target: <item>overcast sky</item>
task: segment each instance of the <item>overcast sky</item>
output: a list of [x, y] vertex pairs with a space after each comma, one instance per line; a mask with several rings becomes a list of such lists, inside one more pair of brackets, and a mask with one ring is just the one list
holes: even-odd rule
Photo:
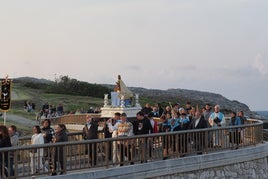
[[0, 51], [1, 67], [0, 74], [2, 78], [8, 74], [11, 78], [27, 76], [54, 80], [55, 76], [66, 75], [72, 78], [89, 82], [114, 84], [119, 73], [127, 86], [162, 89], [177, 88], [207, 91], [221, 94], [231, 100], [237, 100], [247, 104], [251, 110], [268, 110], [268, 0], [262, 0], [130, 0], [50, 0], [39, 1], [35, 0], [19, 0], [15, 1], [1, 1], [0, 10]]

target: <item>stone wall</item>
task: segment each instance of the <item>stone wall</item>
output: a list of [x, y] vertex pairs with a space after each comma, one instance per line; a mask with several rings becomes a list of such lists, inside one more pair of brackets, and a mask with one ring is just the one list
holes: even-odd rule
[[156, 177], [150, 178], [153, 179], [177, 179], [175, 178], [182, 179], [205, 179], [209, 178], [218, 179], [226, 178], [231, 179], [239, 178], [248, 179], [261, 179], [268, 178], [267, 163], [267, 158], [263, 158], [257, 160], [241, 163], [237, 163], [237, 164], [214, 168], [203, 170], [195, 171], [184, 173], [173, 174], [169, 176]]
[[[160, 160], [141, 164], [137, 163], [134, 165], [125, 166], [116, 168], [87, 170], [74, 173], [69, 173], [66, 175], [57, 176], [54, 178], [71, 179], [75, 178], [80, 179], [89, 178], [94, 179], [107, 178], [126, 179], [139, 179], [143, 178], [156, 179], [190, 179], [199, 179], [212, 178], [221, 179], [225, 178], [232, 179], [230, 178], [257, 179], [268, 178], [268, 166], [267, 162], [268, 152], [268, 143], [260, 144], [259, 145], [235, 150], [229, 150], [201, 155], [194, 155], [181, 158], [166, 160]], [[43, 177], [49, 179], [51, 177]]]

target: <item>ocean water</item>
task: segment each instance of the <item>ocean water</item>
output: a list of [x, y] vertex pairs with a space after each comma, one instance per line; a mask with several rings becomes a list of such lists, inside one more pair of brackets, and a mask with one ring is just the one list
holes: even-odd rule
[[268, 111], [255, 111], [260, 117], [264, 119], [268, 119]]

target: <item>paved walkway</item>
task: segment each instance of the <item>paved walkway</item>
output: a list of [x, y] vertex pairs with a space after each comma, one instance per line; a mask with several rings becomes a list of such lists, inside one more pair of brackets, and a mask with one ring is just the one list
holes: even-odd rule
[[[8, 114], [7, 112], [7, 116], [6, 120], [8, 123], [8, 121], [17, 123], [22, 125], [31, 127], [35, 125], [39, 125], [39, 121], [34, 120], [25, 118], [23, 117], [11, 114]], [[0, 119], [2, 121], [3, 119], [3, 115], [5, 114], [3, 114]]]

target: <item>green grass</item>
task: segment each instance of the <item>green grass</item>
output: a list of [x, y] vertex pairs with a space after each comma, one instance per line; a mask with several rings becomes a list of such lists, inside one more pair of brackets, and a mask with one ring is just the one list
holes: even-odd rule
[[14, 109], [12, 109], [8, 111], [8, 113], [23, 117], [29, 119], [35, 120], [36, 118], [36, 113], [34, 112], [27, 112], [23, 110], [17, 109], [18, 110]]
[[[23, 117], [34, 120], [36, 118], [36, 114], [41, 110], [43, 104], [47, 102], [52, 105], [58, 106], [56, 105], [61, 104], [64, 106], [64, 111], [73, 112], [74, 112], [79, 109], [79, 110], [83, 109], [87, 111], [90, 107], [101, 107], [103, 104], [103, 100], [102, 98], [98, 98], [85, 96], [77, 96], [61, 94], [46, 93], [44, 90], [28, 88], [19, 83], [13, 83], [12, 88], [13, 94], [11, 98], [11, 108], [8, 112], [8, 113]], [[24, 101], [28, 101], [32, 102], [36, 104], [36, 110], [33, 112], [26, 112], [24, 109]], [[29, 127], [13, 123], [11, 123], [7, 125], [15, 124], [21, 131], [23, 133], [30, 134], [32, 129], [27, 128]]]

